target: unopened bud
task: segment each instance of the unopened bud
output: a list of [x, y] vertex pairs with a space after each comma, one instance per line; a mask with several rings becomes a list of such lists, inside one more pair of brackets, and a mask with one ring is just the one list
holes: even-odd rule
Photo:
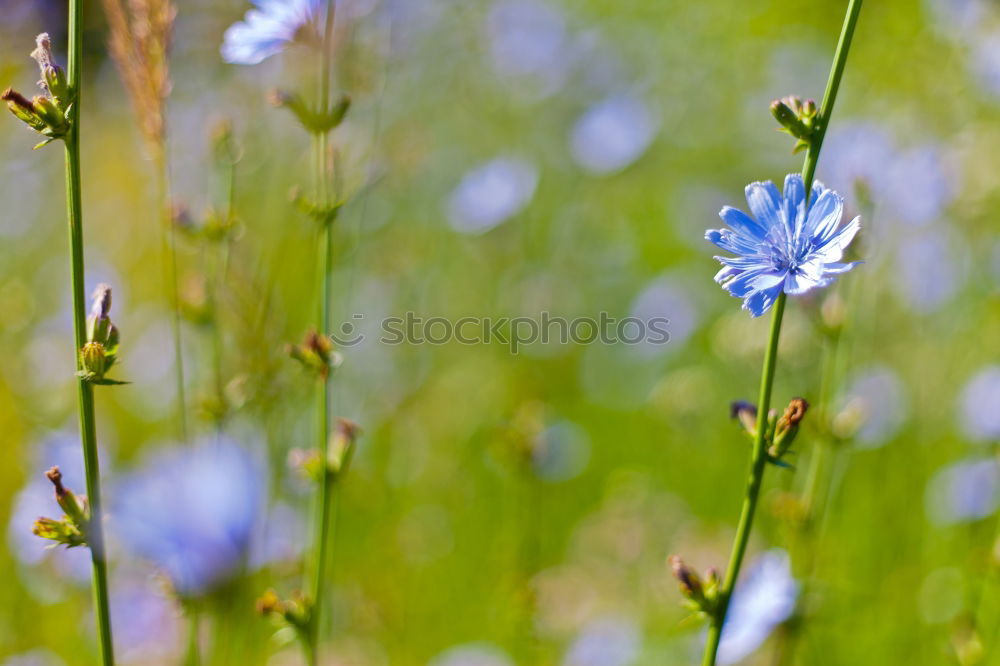
[[353, 455], [355, 443], [360, 432], [360, 427], [355, 423], [347, 419], [339, 418], [329, 444], [328, 457], [328, 465], [330, 470], [335, 476], [347, 471]]
[[81, 363], [85, 371], [91, 376], [96, 379], [103, 378], [106, 368], [106, 352], [103, 344], [96, 342], [87, 342], [81, 350]]
[[755, 405], [745, 401], [733, 401], [730, 406], [730, 418], [737, 419], [745, 431], [752, 436], [756, 434], [757, 409]]
[[46, 476], [55, 488], [55, 495], [57, 502], [66, 514], [70, 521], [79, 527], [83, 527], [87, 519], [86, 512], [87, 508], [86, 503], [82, 501], [70, 490], [62, 484], [62, 475], [60, 470], [57, 466], [53, 466], [46, 472]]
[[704, 599], [704, 588], [701, 581], [696, 572], [687, 566], [680, 557], [676, 555], [672, 555], [669, 560], [673, 575], [678, 581], [680, 590], [684, 596], [700, 604]]
[[104, 283], [100, 283], [96, 288], [92, 295], [92, 305], [91, 314], [100, 317], [108, 317], [110, 312], [112, 301], [112, 290], [110, 286]]
[[786, 453], [792, 444], [799, 430], [799, 426], [809, 407], [809, 403], [805, 399], [796, 397], [792, 399], [782, 415], [778, 420], [775, 427], [774, 440], [769, 452], [772, 459], [778, 460]]

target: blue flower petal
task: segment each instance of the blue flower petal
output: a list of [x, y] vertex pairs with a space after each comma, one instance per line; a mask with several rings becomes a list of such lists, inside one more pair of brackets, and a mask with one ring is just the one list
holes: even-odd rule
[[857, 217], [842, 228], [816, 248], [816, 254], [822, 257], [826, 263], [830, 263], [839, 262], [843, 255], [844, 251], [856, 235], [860, 228], [860, 217]]
[[758, 223], [743, 212], [735, 208], [728, 206], [724, 206], [719, 213], [720, 218], [731, 228], [738, 233], [742, 235], [758, 241], [763, 240], [768, 231]]
[[780, 223], [781, 196], [771, 181], [751, 183], [747, 186], [745, 192], [748, 205], [755, 219], [762, 228], [769, 229]]
[[802, 223], [805, 218], [805, 192], [801, 175], [797, 174], [790, 174], [785, 178], [784, 189], [784, 194], [782, 207], [783, 219], [787, 230], [795, 234], [800, 230]]
[[783, 287], [783, 283], [779, 282], [778, 284], [768, 289], [756, 291], [744, 300], [743, 308], [751, 313], [752, 316], [756, 318], [764, 314], [772, 307]]
[[827, 239], [834, 231], [842, 218], [843, 208], [843, 198], [833, 191], [827, 189], [818, 194], [811, 204], [804, 230], [808, 234], [822, 240]]

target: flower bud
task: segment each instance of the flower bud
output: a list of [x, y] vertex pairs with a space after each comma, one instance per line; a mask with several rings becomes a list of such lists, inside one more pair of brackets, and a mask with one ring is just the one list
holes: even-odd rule
[[696, 572], [689, 568], [678, 555], [672, 555], [669, 560], [673, 575], [678, 581], [681, 592], [687, 597], [695, 600], [703, 598], [703, 586], [701, 581]]
[[103, 344], [96, 342], [87, 342], [81, 350], [81, 364], [88, 377], [99, 380], [103, 378], [107, 368], [106, 363], [106, 352]]
[[89, 518], [86, 501], [80, 499], [70, 490], [63, 486], [61, 471], [57, 466], [53, 466], [46, 472], [46, 476], [55, 487], [55, 494], [57, 502], [66, 514], [67, 518], [79, 527], [83, 527]]
[[749, 435], [754, 436], [756, 432], [757, 409], [755, 405], [745, 401], [733, 401], [730, 406], [730, 418], [737, 419], [742, 427]]
[[328, 467], [331, 473], [337, 476], [346, 471], [353, 456], [356, 441], [361, 428], [355, 423], [347, 419], [339, 418], [329, 443], [328, 456]]
[[779, 460], [788, 450], [792, 444], [799, 430], [799, 426], [809, 407], [808, 403], [805, 399], [796, 397], [792, 399], [782, 415], [777, 421], [774, 434], [773, 443], [769, 450], [770, 457], [774, 460]]

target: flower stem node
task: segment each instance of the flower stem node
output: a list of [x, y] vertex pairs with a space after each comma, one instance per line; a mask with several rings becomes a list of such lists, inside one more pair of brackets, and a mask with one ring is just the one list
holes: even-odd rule
[[772, 114], [781, 126], [778, 130], [798, 139], [792, 152], [796, 153], [808, 148], [818, 129], [819, 123], [818, 110], [815, 101], [810, 99], [803, 102], [797, 96], [790, 96], [782, 99], [773, 101], [770, 106]]
[[[788, 452], [798, 433], [799, 426], [809, 406], [808, 402], [802, 398], [793, 398], [779, 419], [776, 410], [769, 410], [765, 426], [764, 439], [766, 447], [767, 461], [781, 467], [792, 467], [782, 459]], [[757, 431], [757, 407], [747, 401], [734, 401], [730, 407], [730, 417], [739, 420], [741, 427], [751, 440], [755, 439]]]
[[332, 224], [337, 218], [340, 209], [345, 202], [339, 201], [329, 205], [321, 205], [314, 202], [304, 195], [298, 187], [294, 187], [291, 192], [290, 198], [293, 205], [298, 211], [309, 217], [322, 226], [326, 226]]
[[705, 581], [703, 581], [694, 570], [687, 566], [679, 556], [673, 555], [668, 560], [674, 577], [677, 579], [681, 593], [687, 599], [686, 605], [694, 611], [713, 617], [718, 606], [719, 589], [720, 585], [718, 573], [714, 568], [707, 571]]
[[282, 600], [273, 589], [268, 589], [261, 597], [256, 600], [256, 609], [258, 614], [271, 620], [282, 629], [288, 629], [308, 646], [313, 627], [312, 602], [299, 592], [295, 592], [290, 599]]
[[87, 341], [80, 351], [80, 369], [77, 375], [90, 383], [105, 385], [116, 385], [128, 383], [107, 378], [106, 374], [116, 362], [119, 348], [119, 331], [110, 320], [111, 298], [111, 288], [105, 284], [100, 284], [94, 293], [91, 314], [87, 319], [86, 330]]
[[340, 125], [346, 115], [351, 103], [350, 97], [344, 93], [330, 108], [311, 109], [298, 93], [279, 90], [272, 90], [268, 96], [269, 101], [276, 107], [288, 109], [296, 118], [302, 127], [309, 133], [319, 135], [328, 133]]
[[[325, 469], [333, 481], [339, 480], [348, 470], [355, 451], [356, 443], [361, 430], [357, 424], [347, 419], [342, 418], [337, 420], [336, 426], [330, 438]], [[290, 467], [298, 471], [305, 477], [317, 483], [322, 482], [324, 478], [324, 467], [321, 455], [317, 449], [305, 450], [296, 448], [289, 453], [288, 462]]]
[[68, 548], [87, 545], [87, 528], [90, 518], [89, 507], [85, 497], [79, 497], [62, 484], [62, 476], [58, 467], [52, 467], [46, 473], [46, 477], [54, 484], [56, 501], [65, 513], [62, 519], [58, 520], [46, 517], [41, 517], [35, 521], [32, 531], [37, 536], [54, 541], [53, 546], [61, 544]]
[[317, 374], [320, 378], [325, 379], [332, 369], [338, 368], [342, 361], [341, 355], [333, 349], [333, 343], [330, 337], [322, 335], [315, 331], [308, 331], [302, 343], [295, 345], [286, 345], [286, 351], [290, 357], [298, 361], [308, 370]]
[[48, 94], [35, 96], [31, 100], [9, 87], [0, 95], [0, 99], [7, 102], [8, 109], [31, 129], [46, 138], [34, 148], [39, 148], [55, 140], [65, 138], [71, 130], [70, 111], [75, 96], [68, 83], [64, 70], [56, 64], [52, 55], [50, 38], [47, 33], [41, 33], [36, 40], [36, 49], [30, 54], [38, 63], [41, 76], [40, 86]]

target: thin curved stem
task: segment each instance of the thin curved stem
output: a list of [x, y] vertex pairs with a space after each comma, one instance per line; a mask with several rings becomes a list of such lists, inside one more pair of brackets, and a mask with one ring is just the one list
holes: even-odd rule
[[755, 438], [750, 470], [739, 521], [728, 567], [718, 599], [718, 610], [710, 625], [703, 658], [703, 666], [714, 666], [729, 603], [746, 550], [759, 497], [759, 493], [767, 461], [766, 440], [767, 419], [776, 366], [778, 345], [786, 298], [783, 291], [778, 297], [774, 306], [768, 346], [766, 350], [761, 380]]
[[[786, 297], [782, 292], [775, 303], [769, 342], [765, 357], [759, 397], [755, 440], [744, 500], [729, 563], [718, 598], [718, 604], [710, 624], [703, 659], [703, 666], [714, 666], [729, 605], [747, 547], [767, 460], [765, 432], [776, 363], [777, 349]], [[807, 205], [811, 192], [820, 153], [841, 82], [853, 36], [862, 5], [862, 0], [850, 0], [835, 53], [819, 115], [820, 122], [816, 133], [811, 139], [802, 170]]]
[[[69, 8], [68, 81], [76, 97], [69, 114], [71, 129], [65, 140], [67, 212], [70, 252], [74, 331], [74, 356], [77, 360], [77, 370], [81, 370], [80, 350], [86, 342], [86, 307], [83, 232], [82, 223], [82, 190], [80, 164], [80, 115], [82, 40], [82, 0], [70, 0]], [[93, 385], [79, 376], [77, 380], [80, 433], [84, 457], [86, 485], [91, 517], [87, 527], [87, 536], [92, 562], [92, 582], [96, 623], [101, 662], [105, 666], [113, 666], [114, 662], [106, 556], [103, 531], [103, 514], [94, 406]]]

